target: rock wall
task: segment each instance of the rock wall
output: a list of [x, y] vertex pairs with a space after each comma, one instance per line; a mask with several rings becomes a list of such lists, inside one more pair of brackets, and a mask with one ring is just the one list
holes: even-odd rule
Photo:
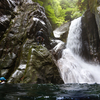
[[[52, 59], [52, 57], [49, 51], [49, 50], [51, 47], [49, 38], [52, 32], [52, 28], [50, 23], [45, 14], [45, 12], [44, 8], [39, 5], [40, 4], [35, 3], [30, 0], [9, 0], [0, 2], [1, 5], [6, 2], [6, 7], [9, 7], [9, 16], [11, 16], [8, 21], [6, 26], [5, 27], [6, 19], [8, 19], [7, 14], [2, 12], [2, 14], [0, 17], [0, 25], [5, 28], [0, 29], [0, 36], [1, 34], [0, 43], [0, 64], [1, 76], [4, 76], [7, 80], [8, 83], [63, 83], [62, 79], [60, 77], [57, 66], [54, 63]], [[45, 44], [45, 46], [37, 45], [35, 39], [35, 33], [41, 28], [45, 29], [44, 30]], [[7, 10], [8, 8], [4, 9]], [[5, 16], [5, 21], [4, 19]]]
[[82, 52], [83, 50], [82, 56], [87, 60], [92, 60], [98, 62], [96, 63], [100, 63], [100, 5], [99, 7], [100, 3], [100, 0], [93, 0], [88, 2], [91, 4], [89, 4], [89, 8], [84, 14], [82, 17], [82, 38], [83, 44], [83, 48]]
[[24, 44], [22, 48], [22, 50], [20, 58], [19, 65], [12, 75], [10, 77], [8, 81], [8, 83], [53, 83], [57, 84], [58, 83], [62, 83], [62, 81], [60, 77], [59, 78], [59, 73], [57, 68], [54, 63], [52, 59], [52, 56], [48, 50], [44, 47], [40, 45], [38, 46], [32, 41], [34, 40], [27, 39]]
[[100, 42], [98, 29], [97, 24], [95, 19], [95, 15], [89, 10], [88, 9], [82, 17], [82, 47], [83, 45], [82, 50], [82, 54], [81, 55], [87, 60], [93, 60], [99, 62], [100, 60], [100, 54], [99, 50], [100, 52], [100, 47], [99, 42]]
[[99, 34], [99, 39], [100, 37], [100, 0], [97, 0], [97, 3], [94, 5], [96, 5], [94, 9], [95, 9], [95, 12], [94, 12], [97, 25]]

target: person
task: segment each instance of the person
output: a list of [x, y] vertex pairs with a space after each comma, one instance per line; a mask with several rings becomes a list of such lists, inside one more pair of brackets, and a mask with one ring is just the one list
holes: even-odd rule
[[43, 46], [44, 41], [43, 34], [43, 29], [41, 28], [36, 34], [35, 36], [37, 44], [38, 46], [39, 44], [40, 42]]
[[4, 77], [1, 77], [0, 80], [0, 84], [4, 84], [6, 80]]

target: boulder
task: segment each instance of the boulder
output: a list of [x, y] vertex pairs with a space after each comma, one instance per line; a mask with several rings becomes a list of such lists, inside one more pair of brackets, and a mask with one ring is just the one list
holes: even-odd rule
[[67, 42], [66, 41], [68, 35], [69, 29], [71, 22], [68, 22], [61, 25], [61, 26], [57, 28], [53, 31], [54, 35], [54, 37], [63, 41], [63, 42]]
[[53, 59], [52, 61], [52, 57], [50, 53], [46, 48], [41, 45], [37, 46], [36, 45], [33, 40], [31, 40], [27, 39], [23, 46], [22, 51], [21, 57], [20, 59], [20, 63], [18, 67], [13, 73], [10, 77], [8, 81], [8, 83], [56, 83], [60, 84], [58, 83], [63, 83], [63, 81], [61, 79], [58, 71], [56, 65], [55, 66]]

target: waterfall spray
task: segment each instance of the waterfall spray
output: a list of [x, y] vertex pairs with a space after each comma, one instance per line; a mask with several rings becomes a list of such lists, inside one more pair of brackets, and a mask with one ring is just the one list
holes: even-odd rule
[[68, 36], [67, 41], [66, 47], [63, 51], [62, 54], [62, 58], [60, 58], [57, 62], [57, 64], [60, 70], [61, 76], [65, 84], [68, 83], [96, 83], [94, 82], [99, 83], [100, 81], [100, 66], [98, 65], [86, 63], [83, 58], [81, 58], [79, 54], [80, 54], [82, 47], [81, 31], [81, 18], [82, 17], [78, 18], [72, 21], [70, 27]]
[[81, 34], [82, 30], [81, 29], [81, 17], [80, 17], [76, 19], [71, 22], [71, 25], [69, 29], [69, 34], [68, 35], [66, 48], [69, 48], [73, 53], [78, 55], [81, 51], [82, 47], [82, 43]]

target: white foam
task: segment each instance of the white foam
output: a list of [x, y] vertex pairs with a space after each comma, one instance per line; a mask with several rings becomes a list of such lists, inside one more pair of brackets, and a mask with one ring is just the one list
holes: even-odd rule
[[68, 37], [67, 40], [68, 38], [67, 42], [66, 49], [64, 49], [62, 54], [62, 58], [60, 58], [57, 62], [57, 64], [60, 70], [61, 74], [61, 76], [65, 84], [68, 83], [100, 83], [100, 66], [92, 63], [88, 63], [84, 61], [84, 59], [79, 56], [80, 51], [82, 47], [81, 32], [81, 17], [77, 19], [75, 19], [75, 20], [71, 22], [71, 24]]

